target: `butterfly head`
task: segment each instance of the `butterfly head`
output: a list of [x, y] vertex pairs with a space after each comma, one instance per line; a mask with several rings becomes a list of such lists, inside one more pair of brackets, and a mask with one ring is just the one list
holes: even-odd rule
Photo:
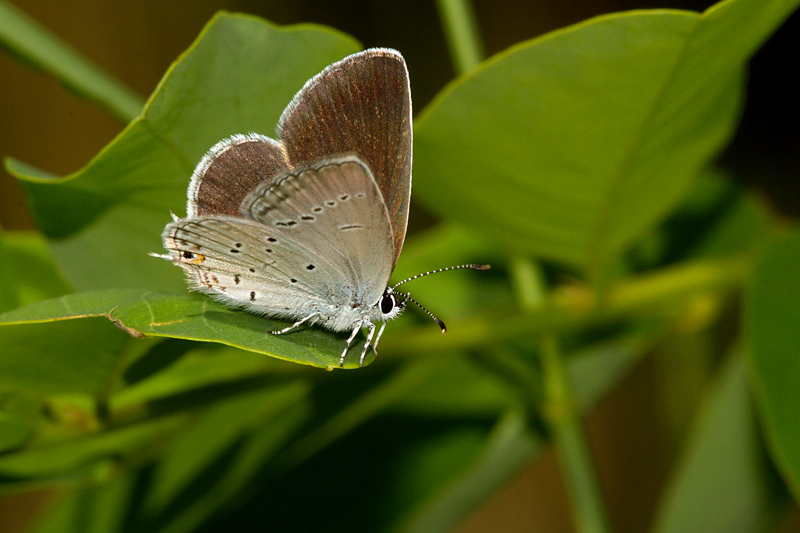
[[395, 292], [392, 287], [387, 287], [377, 304], [377, 309], [380, 313], [379, 319], [383, 321], [387, 321], [395, 318], [401, 314], [405, 308], [407, 297], [405, 294]]

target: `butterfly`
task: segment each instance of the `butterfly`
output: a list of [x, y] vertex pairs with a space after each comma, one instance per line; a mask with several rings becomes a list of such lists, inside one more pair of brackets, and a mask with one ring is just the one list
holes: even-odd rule
[[259, 314], [294, 321], [289, 327], [269, 333], [284, 334], [305, 324], [350, 333], [338, 364], [342, 368], [351, 343], [362, 328], [369, 330], [359, 361], [361, 367], [370, 345], [377, 356], [377, 345], [388, 321], [398, 316], [409, 302], [415, 303], [446, 331], [445, 324], [407, 294], [396, 290], [402, 283], [433, 273], [463, 268], [485, 270], [489, 265], [470, 264], [429, 271], [391, 286], [387, 285], [405, 241], [411, 186], [412, 144], [410, 85], [406, 64], [399, 51], [374, 47], [330, 65], [308, 81], [287, 106], [279, 120], [276, 139], [253, 133], [232, 135], [213, 146], [196, 167], [188, 187], [187, 218], [176, 218], [163, 229], [162, 238], [167, 254], [151, 254], [171, 261], [185, 270], [191, 288], [208, 294], [221, 302]]

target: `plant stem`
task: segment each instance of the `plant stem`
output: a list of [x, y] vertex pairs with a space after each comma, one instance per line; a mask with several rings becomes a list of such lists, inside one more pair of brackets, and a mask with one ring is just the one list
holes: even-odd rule
[[610, 528], [602, 497], [602, 493], [598, 482], [582, 422], [574, 397], [557, 339], [553, 334], [544, 334], [542, 342], [542, 365], [545, 399], [543, 411], [550, 428], [565, 480], [572, 507], [576, 530], [583, 533], [608, 532]]
[[[546, 329], [542, 335], [541, 354], [542, 387], [544, 396], [541, 410], [548, 424], [559, 459], [572, 507], [573, 517], [577, 531], [585, 533], [600, 533], [610, 531], [604, 503], [592, 460], [582, 421], [555, 333]], [[546, 297], [544, 280], [540, 267], [531, 259], [516, 256], [510, 263], [510, 274], [520, 308], [527, 312], [541, 312]]]
[[523, 310], [531, 312], [541, 308], [546, 300], [546, 286], [544, 282], [542, 270], [539, 264], [529, 258], [517, 256], [511, 259], [509, 265], [509, 269], [518, 303]]
[[443, 28], [455, 70], [458, 74], [462, 74], [474, 68], [483, 58], [484, 54], [479, 33], [471, 4], [467, 1], [459, 0], [436, 0]]
[[403, 343], [388, 343], [382, 355], [384, 359], [401, 353], [407, 356], [432, 350], [454, 350], [482, 345], [486, 343], [545, 333], [566, 334], [573, 331], [623, 320], [641, 319], [641, 317], [670, 319], [682, 310], [686, 304], [699, 295], [719, 297], [742, 287], [750, 269], [750, 257], [734, 257], [726, 259], [695, 261], [669, 267], [617, 283], [609, 288], [607, 300], [600, 307], [590, 289], [582, 290], [578, 287], [557, 293], [551, 292], [547, 301], [537, 309], [511, 314], [490, 310], [475, 318], [451, 324], [449, 329], [459, 334], [445, 338], [434, 328], [421, 327], [412, 331], [405, 331]]

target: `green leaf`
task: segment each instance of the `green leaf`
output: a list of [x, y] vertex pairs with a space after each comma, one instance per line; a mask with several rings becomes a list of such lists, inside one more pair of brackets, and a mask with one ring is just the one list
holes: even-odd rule
[[[512, 411], [499, 420], [491, 432], [478, 448], [464, 458], [468, 463], [467, 468], [458, 469], [458, 475], [451, 475], [444, 484], [436, 468], [452, 460], [451, 450], [440, 445], [427, 450], [421, 447], [410, 454], [415, 461], [404, 466], [400, 487], [413, 492], [410, 509], [401, 515], [401, 519], [394, 529], [404, 531], [449, 531], [490, 494], [499, 489], [529, 463], [532, 458], [540, 452], [541, 442], [526, 424], [522, 413]], [[427, 497], [420, 498], [419, 488], [421, 482], [434, 484]], [[421, 480], [415, 480], [413, 476], [421, 476]]]
[[36, 399], [28, 393], [19, 393], [15, 394], [0, 394], [0, 453], [19, 448], [29, 441], [34, 434], [38, 411], [41, 407]]
[[748, 297], [745, 316], [751, 342], [750, 355], [751, 376], [771, 455], [793, 494], [796, 501], [800, 501], [800, 404], [800, 388], [796, 379], [800, 374], [800, 291], [800, 231], [794, 229], [789, 235], [772, 243], [755, 268]]
[[2, 235], [3, 256], [0, 260], [6, 264], [9, 278], [7, 288], [15, 291], [16, 306], [21, 306], [38, 301], [59, 296], [71, 292], [69, 285], [64, 279], [51, 257], [44, 239], [39, 234], [27, 232], [10, 232], [6, 231]]
[[155, 519], [151, 520], [143, 530], [165, 533], [195, 532], [200, 524], [222, 508], [237, 500], [241, 501], [241, 494], [254, 475], [262, 469], [265, 461], [291, 437], [308, 417], [309, 402], [297, 402], [295, 405], [278, 413], [250, 435], [240, 446], [236, 447], [235, 454], [227, 454], [223, 472], [217, 474], [212, 480], [213, 486], [185, 508], [175, 509], [170, 506], [166, 510], [173, 512], [173, 516], [160, 515]]
[[4, 236], [0, 230], [0, 312], [15, 308], [19, 305], [16, 289], [14, 283], [14, 273], [12, 272]]
[[[186, 423], [186, 416], [172, 416], [159, 418], [131, 426], [97, 433], [91, 433], [77, 438], [54, 442], [35, 443], [15, 453], [6, 454], [0, 457], [0, 473], [6, 476], [25, 477], [54, 477], [69, 474], [82, 473], [88, 477], [94, 477], [93, 471], [102, 469], [121, 455], [130, 455], [135, 452], [146, 455], [152, 454], [155, 450], [154, 443], [162, 441], [174, 433]], [[106, 472], [101, 477], [106, 477], [111, 472]]]
[[490, 418], [500, 417], [506, 412], [520, 407], [520, 402], [509, 385], [484, 367], [465, 357], [439, 355], [434, 358], [428, 359], [420, 359], [417, 363], [428, 367], [428, 375], [421, 379], [402, 395], [402, 399], [389, 406], [389, 412], [415, 416], [428, 417], [434, 416]]
[[774, 217], [767, 206], [755, 192], [746, 190], [736, 185], [733, 178], [716, 169], [702, 173], [682, 203], [665, 222], [638, 243], [629, 256], [631, 264], [636, 270], [646, 270], [663, 265], [701, 258], [723, 258], [738, 254], [750, 253], [760, 248], [764, 241], [774, 230]]
[[[472, 358], [448, 357], [440, 371], [433, 373], [410, 390], [389, 409], [387, 414], [411, 414], [422, 420], [437, 418], [498, 417], [496, 425], [479, 440], [464, 433], [444, 431], [435, 442], [421, 441], [396, 460], [389, 492], [392, 496], [391, 508], [397, 508], [397, 522], [392, 528], [404, 531], [450, 531], [480, 503], [517, 475], [521, 469], [537, 458], [542, 448], [539, 436], [519, 411], [520, 403], [511, 386]], [[641, 348], [640, 335], [632, 334], [569, 358], [568, 368], [571, 378], [582, 393], [580, 409], [587, 414], [611, 389], [638, 359], [635, 348]]]
[[141, 117], [135, 120], [82, 171], [55, 181], [29, 172], [14, 162], [7, 163], [8, 171], [20, 178], [30, 200], [34, 218], [49, 240], [55, 259], [75, 289], [137, 287], [174, 292], [185, 292], [180, 271], [170, 264], [147, 256], [162, 249], [160, 235], [172, 212], [183, 213], [190, 174], [205, 152], [221, 139], [236, 133], [257, 132], [271, 134], [284, 107], [304, 82], [330, 63], [359, 49], [352, 39], [331, 30], [307, 25], [283, 29], [252, 16], [221, 14], [215, 16], [188, 51], [172, 66], [150, 99]]
[[44, 517], [40, 517], [31, 531], [37, 533], [107, 533], [117, 531], [125, 531], [124, 524], [130, 502], [134, 500], [137, 477], [134, 473], [127, 473], [108, 483], [92, 486], [62, 496], [53, 508], [48, 509]]
[[[308, 386], [299, 381], [285, 386], [269, 387], [241, 394], [216, 404], [205, 411], [170, 447], [156, 465], [152, 487], [144, 504], [146, 512], [164, 508], [182, 490], [186, 490], [217, 457], [249, 433], [270, 424], [271, 420], [299, 402], [307, 400]], [[196, 445], [202, 441], [202, 448]]]
[[[75, 381], [63, 380], [73, 386], [83, 383], [85, 387], [103, 377], [116, 360], [115, 355], [126, 335], [110, 326], [109, 320], [119, 328], [134, 336], [162, 336], [224, 344], [269, 355], [284, 360], [325, 368], [336, 368], [346, 340], [342, 336], [317, 328], [301, 329], [286, 335], [270, 335], [268, 331], [283, 327], [284, 323], [226, 307], [205, 296], [196, 293], [177, 295], [130, 289], [110, 289], [70, 294], [0, 314], [0, 330], [9, 336], [11, 349], [0, 354], [0, 386], [25, 377], [33, 387], [38, 381], [54, 387], [59, 384], [59, 374], [70, 369], [62, 378], [73, 376]], [[358, 355], [363, 347], [364, 339], [356, 339], [351, 346], [345, 364], [347, 368], [358, 367]], [[55, 349], [51, 339], [66, 338], [63, 348]], [[39, 352], [41, 359], [30, 358], [28, 342]], [[374, 352], [368, 352], [365, 365], [374, 360]], [[88, 336], [87, 327], [96, 333]]]
[[120, 119], [127, 121], [138, 115], [144, 103], [138, 95], [75, 51], [7, 2], [0, 0], [0, 43], [23, 59], [48, 73], [70, 89], [82, 96], [99, 103]]
[[110, 325], [107, 319], [90, 318], [81, 321], [0, 325], [0, 391], [9, 390], [49, 393], [76, 393], [97, 394], [104, 390], [112, 377], [123, 348], [130, 339], [126, 334]]
[[110, 401], [111, 411], [133, 409], [143, 404], [162, 401], [166, 398], [178, 398], [194, 390], [208, 390], [216, 385], [223, 387], [227, 384], [238, 383], [242, 387], [244, 382], [266, 376], [287, 374], [287, 379], [293, 375], [288, 369], [301, 373], [302, 367], [288, 367], [283, 362], [263, 356], [263, 354], [221, 346], [176, 340], [159, 342], [139, 358], [125, 368], [123, 379], [127, 386], [115, 392]]
[[755, 412], [747, 382], [744, 358], [741, 353], [736, 353], [725, 365], [714, 387], [710, 388], [705, 399], [704, 406], [695, 422], [695, 428], [659, 508], [653, 531], [657, 533], [677, 533], [689, 531], [759, 531], [770, 510], [769, 501], [775, 501], [768, 466], [763, 453]]
[[[759, 248], [774, 230], [774, 217], [761, 198], [753, 191], [742, 190], [732, 183], [732, 177], [710, 174], [697, 183], [701, 186], [696, 188], [689, 195], [696, 200], [704, 196], [710, 200], [693, 213], [684, 212], [685, 236], [673, 236], [677, 248], [684, 237], [684, 252], [690, 257], [723, 257]], [[690, 231], [695, 232], [693, 237], [687, 236]]]
[[748, 58], [797, 5], [797, 0], [730, 0], [716, 5], [703, 14], [674, 11], [643, 11], [603, 16], [514, 47], [494, 57], [448, 86], [418, 118], [415, 131], [415, 193], [433, 212], [460, 220], [510, 249], [576, 265], [601, 275], [610, 258], [662, 219], [675, 207], [702, 167], [714, 157], [733, 132], [741, 102], [742, 70]]

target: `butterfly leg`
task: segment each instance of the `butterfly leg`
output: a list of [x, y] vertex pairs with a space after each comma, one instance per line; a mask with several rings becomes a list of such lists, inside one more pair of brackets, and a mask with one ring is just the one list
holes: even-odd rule
[[298, 327], [309, 320], [319, 314], [315, 312], [298, 321], [292, 325], [277, 331], [269, 331], [270, 334], [278, 335], [286, 333]]
[[387, 322], [383, 322], [383, 323], [377, 335], [373, 344], [372, 345], [373, 351], [377, 357], [377, 346], [383, 332], [387, 324]]
[[346, 343], [345, 348], [340, 358], [340, 367], [342, 367], [348, 350], [352, 341], [360, 330], [364, 322], [357, 323], [352, 332]]
[[364, 348], [360, 357], [359, 367], [363, 367], [363, 362], [368, 349], [371, 343], [375, 332], [376, 326], [370, 322], [365, 323], [369, 329], [369, 333], [368, 333]]

